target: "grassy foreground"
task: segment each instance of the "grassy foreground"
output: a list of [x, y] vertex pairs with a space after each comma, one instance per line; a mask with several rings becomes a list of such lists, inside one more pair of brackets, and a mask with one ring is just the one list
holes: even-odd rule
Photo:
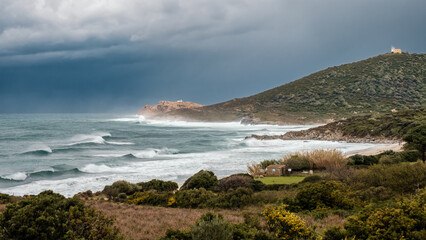
[[292, 184], [301, 182], [306, 177], [294, 176], [284, 176], [282, 177], [270, 177], [256, 178], [256, 180], [258, 180], [267, 185], [276, 184]]

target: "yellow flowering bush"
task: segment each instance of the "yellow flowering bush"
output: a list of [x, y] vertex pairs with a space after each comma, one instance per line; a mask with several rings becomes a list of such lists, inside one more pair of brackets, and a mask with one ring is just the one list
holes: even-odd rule
[[282, 204], [281, 206], [275, 207], [269, 207], [264, 210], [263, 214], [266, 218], [266, 222], [270, 230], [275, 233], [275, 236], [282, 240], [289, 239], [315, 239], [313, 232], [307, 227], [305, 222], [299, 217], [293, 213], [290, 212], [285, 208], [289, 205]]

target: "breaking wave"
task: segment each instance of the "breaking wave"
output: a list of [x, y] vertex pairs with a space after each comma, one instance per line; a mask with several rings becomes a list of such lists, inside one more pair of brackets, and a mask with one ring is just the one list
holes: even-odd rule
[[54, 177], [70, 174], [70, 175], [74, 175], [79, 173], [83, 173], [77, 168], [74, 168], [62, 170], [55, 170], [53, 167], [52, 169], [33, 172], [29, 173], [21, 172], [17, 172], [12, 174], [1, 176], [0, 178], [4, 180], [13, 181], [23, 181], [29, 179], [38, 179]]
[[115, 152], [108, 153], [96, 154], [93, 156], [100, 157], [111, 157], [116, 158], [120, 157], [127, 158], [131, 158], [146, 159], [153, 158], [159, 156], [166, 156], [172, 154], [176, 154], [180, 152], [176, 149], [172, 149], [165, 148], [161, 149], [149, 149], [138, 151], [132, 151], [119, 153]]
[[27, 151], [26, 151], [21, 154], [28, 155], [47, 155], [52, 153], [52, 149], [48, 146], [40, 144], [36, 145], [34, 145], [30, 147]]

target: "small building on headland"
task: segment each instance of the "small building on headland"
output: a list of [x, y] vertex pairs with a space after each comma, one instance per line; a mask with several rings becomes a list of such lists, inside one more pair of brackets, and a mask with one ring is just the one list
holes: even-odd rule
[[397, 49], [393, 47], [391, 49], [391, 53], [400, 54], [402, 53], [401, 49]]
[[286, 165], [270, 165], [266, 167], [265, 172], [265, 176], [284, 176], [286, 173]]

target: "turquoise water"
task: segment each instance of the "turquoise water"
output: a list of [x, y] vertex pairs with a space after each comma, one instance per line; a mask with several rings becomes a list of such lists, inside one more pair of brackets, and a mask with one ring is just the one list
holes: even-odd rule
[[320, 148], [336, 148], [345, 152], [372, 147], [372, 144], [365, 144], [319, 141], [284, 141], [280, 140], [262, 141], [252, 139], [244, 140], [246, 136], [253, 134], [281, 134], [290, 130], [306, 129], [312, 126], [284, 126], [262, 125], [246, 126], [239, 123], [207, 123], [147, 120], [143, 117], [134, 115], [94, 114], [25, 114], [19, 115], [1, 114], [0, 122], [0, 192], [17, 195], [36, 194], [47, 189], [69, 196], [82, 191], [90, 190], [97, 191], [117, 180], [124, 179], [132, 182], [147, 181], [155, 178], [174, 181], [181, 183], [187, 178], [201, 169], [211, 170], [220, 177], [240, 172], [245, 172], [248, 163], [265, 159], [278, 158], [290, 152]]

